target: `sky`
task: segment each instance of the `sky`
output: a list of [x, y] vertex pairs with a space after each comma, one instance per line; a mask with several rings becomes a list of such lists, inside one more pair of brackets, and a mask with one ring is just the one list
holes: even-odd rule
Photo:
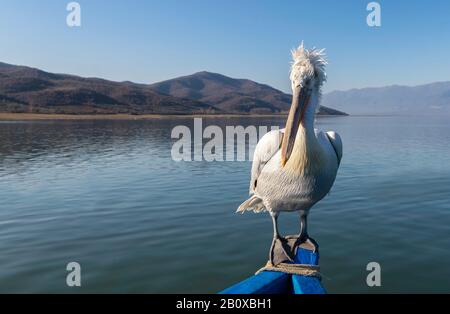
[[309, 0], [280, 1], [270, 0], [130, 0], [125, 1], [91, 0], [77, 0], [81, 7], [81, 27], [68, 27], [66, 23], [68, 0], [1, 0], [0, 5], [0, 62], [31, 66], [52, 72], [104, 78], [117, 81], [132, 81], [142, 83], [151, 83], [201, 71], [216, 72], [236, 78], [248, 78], [288, 92], [290, 51], [303, 40], [306, 47], [325, 48], [328, 56], [328, 81], [324, 86], [325, 91], [389, 85], [413, 85], [450, 80], [450, 1], [444, 0], [391, 0], [377, 1], [381, 6], [381, 27], [369, 27], [366, 21], [368, 0]]

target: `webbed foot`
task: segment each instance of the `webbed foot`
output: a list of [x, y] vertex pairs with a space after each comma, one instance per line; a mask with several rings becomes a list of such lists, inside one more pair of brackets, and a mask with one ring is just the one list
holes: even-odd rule
[[277, 265], [284, 262], [294, 262], [294, 252], [289, 244], [288, 240], [280, 236], [278, 236], [273, 238], [272, 244], [270, 250], [269, 256], [269, 260], [272, 265]]
[[317, 242], [312, 238], [307, 235], [309, 234], [304, 234], [298, 236], [296, 241], [295, 242], [294, 247], [296, 248], [301, 247], [310, 250], [314, 252], [318, 252], [319, 248], [319, 246]]

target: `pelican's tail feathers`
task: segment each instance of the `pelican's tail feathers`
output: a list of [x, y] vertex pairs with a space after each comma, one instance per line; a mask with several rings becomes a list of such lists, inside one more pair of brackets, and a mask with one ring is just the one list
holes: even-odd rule
[[246, 211], [252, 211], [256, 213], [259, 213], [267, 210], [264, 204], [262, 199], [255, 195], [254, 195], [240, 205], [236, 212], [242, 214]]

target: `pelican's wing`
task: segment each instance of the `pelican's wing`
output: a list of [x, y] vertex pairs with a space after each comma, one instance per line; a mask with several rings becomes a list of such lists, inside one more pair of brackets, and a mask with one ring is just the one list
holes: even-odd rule
[[257, 180], [262, 170], [266, 164], [277, 152], [280, 149], [284, 133], [284, 129], [280, 130], [274, 130], [267, 133], [262, 137], [256, 146], [254, 153], [253, 160], [251, 176], [250, 186], [249, 193], [253, 194], [257, 185]]
[[338, 164], [340, 164], [343, 154], [343, 147], [341, 138], [338, 133], [337, 133], [333, 131], [327, 131], [326, 134], [330, 142], [333, 147], [336, 154], [338, 160]]

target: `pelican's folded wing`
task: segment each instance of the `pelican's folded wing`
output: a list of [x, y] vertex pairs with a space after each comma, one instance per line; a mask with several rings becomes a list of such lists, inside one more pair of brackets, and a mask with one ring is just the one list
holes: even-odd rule
[[338, 160], [338, 164], [340, 164], [343, 154], [343, 147], [341, 138], [338, 133], [337, 133], [333, 131], [327, 131], [326, 134], [336, 154], [337, 160]]
[[282, 141], [284, 132], [284, 129], [280, 130], [274, 130], [267, 133], [261, 138], [256, 147], [254, 152], [252, 168], [250, 186], [249, 192], [251, 194], [255, 193], [255, 189], [257, 185], [257, 180], [262, 170], [269, 160], [277, 153], [281, 146]]

